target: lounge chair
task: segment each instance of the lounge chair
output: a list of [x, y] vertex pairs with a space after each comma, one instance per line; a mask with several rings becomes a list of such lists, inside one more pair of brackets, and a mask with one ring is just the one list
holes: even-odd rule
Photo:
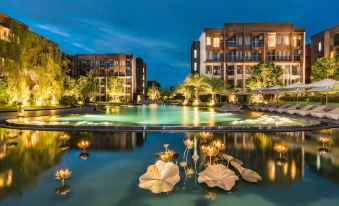
[[329, 111], [325, 112], [319, 112], [311, 113], [311, 116], [315, 117], [322, 118], [326, 117], [328, 115], [335, 114], [333, 115], [338, 114], [339, 114], [339, 107], [335, 108]]
[[268, 105], [262, 106], [258, 108], [260, 111], [265, 111], [269, 109], [271, 107], [276, 106], [274, 104], [270, 104]]
[[323, 112], [326, 107], [326, 105], [320, 105], [322, 106], [318, 106], [313, 108], [309, 110], [301, 111], [296, 112], [296, 114], [304, 116], [309, 115], [316, 112]]
[[298, 104], [294, 104], [296, 105], [291, 105], [285, 108], [280, 108], [276, 110], [278, 113], [282, 113], [287, 111], [288, 110], [293, 110], [298, 108], [302, 105]]
[[291, 105], [289, 104], [283, 104], [281, 105], [277, 106], [279, 107], [273, 108], [269, 108], [270, 113], [271, 112], [275, 112], [279, 109], [282, 109], [287, 107]]
[[339, 112], [336, 113], [332, 112], [331, 113], [327, 113], [326, 115], [326, 119], [327, 118], [335, 120], [339, 120]]
[[313, 105], [308, 105], [304, 106], [302, 108], [296, 109], [287, 110], [286, 112], [290, 114], [294, 114], [299, 111], [305, 111], [310, 109], [315, 106]]

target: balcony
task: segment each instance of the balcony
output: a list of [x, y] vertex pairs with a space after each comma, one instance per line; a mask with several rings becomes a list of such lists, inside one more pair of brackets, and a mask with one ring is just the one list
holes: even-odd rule
[[293, 61], [300, 61], [301, 60], [300, 55], [294, 55], [293, 59], [295, 60]]
[[235, 55], [227, 55], [227, 61], [235, 61], [236, 59]]
[[252, 61], [261, 61], [262, 59], [260, 55], [252, 55]]
[[231, 40], [233, 41], [227, 41], [227, 47], [236, 47], [236, 41], [234, 40], [235, 41]]
[[252, 41], [252, 47], [262, 47], [262, 41]]

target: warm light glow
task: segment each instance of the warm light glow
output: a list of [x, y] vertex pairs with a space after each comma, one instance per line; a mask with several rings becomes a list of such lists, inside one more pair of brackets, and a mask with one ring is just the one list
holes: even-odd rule
[[185, 139], [184, 141], [184, 145], [185, 143], [186, 148], [191, 149], [194, 147], [194, 141], [188, 138], [189, 139]]
[[83, 149], [83, 150], [87, 149], [90, 145], [90, 142], [87, 140], [84, 140], [80, 141], [77, 145], [79, 149]]
[[274, 147], [274, 151], [275, 151], [279, 153], [286, 153], [287, 151], [287, 147], [284, 145], [280, 144], [276, 144]]
[[51, 99], [51, 103], [52, 105], [56, 105], [57, 104], [57, 100], [56, 97], [53, 96]]
[[159, 159], [165, 162], [171, 162], [173, 158], [174, 154], [175, 153], [171, 150], [168, 150], [164, 152], [159, 152], [157, 155]]
[[198, 106], [200, 101], [197, 99], [195, 99], [192, 104], [194, 106]]
[[62, 179], [60, 180], [66, 179], [70, 177], [71, 177], [72, 172], [68, 169], [62, 170], [64, 169], [59, 169], [61, 170], [56, 171], [55, 176], [56, 179]]
[[214, 140], [212, 143], [212, 145], [220, 151], [225, 149], [225, 144], [224, 144], [219, 140]]
[[199, 135], [198, 135], [200, 139], [207, 140], [207, 139], [211, 139], [213, 136], [213, 134], [209, 132], [199, 132]]
[[328, 137], [319, 137], [318, 141], [319, 139], [319, 143], [320, 142], [324, 144], [329, 142], [330, 140], [330, 138]]
[[209, 144], [207, 145], [201, 145], [201, 147], [200, 147], [203, 153], [206, 155], [211, 157], [212, 156], [216, 156], [219, 152], [219, 150], [214, 146]]
[[36, 106], [42, 106], [43, 101], [42, 97], [38, 97], [38, 99], [36, 101]]

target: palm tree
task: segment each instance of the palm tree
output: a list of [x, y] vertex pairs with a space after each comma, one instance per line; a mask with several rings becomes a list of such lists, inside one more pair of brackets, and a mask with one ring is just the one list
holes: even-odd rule
[[178, 86], [174, 92], [176, 94], [182, 94], [184, 97], [184, 105], [185, 103], [186, 105], [192, 96], [194, 89], [193, 87], [189, 85], [184, 81], [185, 82], [183, 82]]
[[198, 75], [190, 75], [185, 79], [185, 83], [188, 85], [193, 87], [194, 89], [194, 98], [195, 96], [194, 102], [197, 103], [200, 101], [199, 98], [200, 95], [205, 93], [207, 85], [206, 81], [206, 77]]
[[206, 84], [205, 91], [206, 93], [211, 95], [211, 102], [213, 105], [216, 101], [217, 103], [216, 95], [219, 94], [224, 94], [228, 92], [225, 82], [220, 78], [217, 78], [214, 77], [206, 79]]
[[156, 100], [160, 98], [161, 94], [159, 87], [154, 84], [152, 84], [148, 89], [147, 93], [149, 98], [149, 99], [154, 100]]

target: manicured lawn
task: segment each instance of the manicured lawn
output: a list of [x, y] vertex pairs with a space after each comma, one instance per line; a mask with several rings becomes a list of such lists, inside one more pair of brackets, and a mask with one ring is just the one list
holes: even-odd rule
[[[25, 106], [25, 111], [33, 111], [38, 110], [55, 109], [68, 108], [71, 106], [67, 105], [54, 105], [52, 106]], [[13, 112], [17, 111], [17, 106], [9, 105], [0, 105], [0, 112]]]

